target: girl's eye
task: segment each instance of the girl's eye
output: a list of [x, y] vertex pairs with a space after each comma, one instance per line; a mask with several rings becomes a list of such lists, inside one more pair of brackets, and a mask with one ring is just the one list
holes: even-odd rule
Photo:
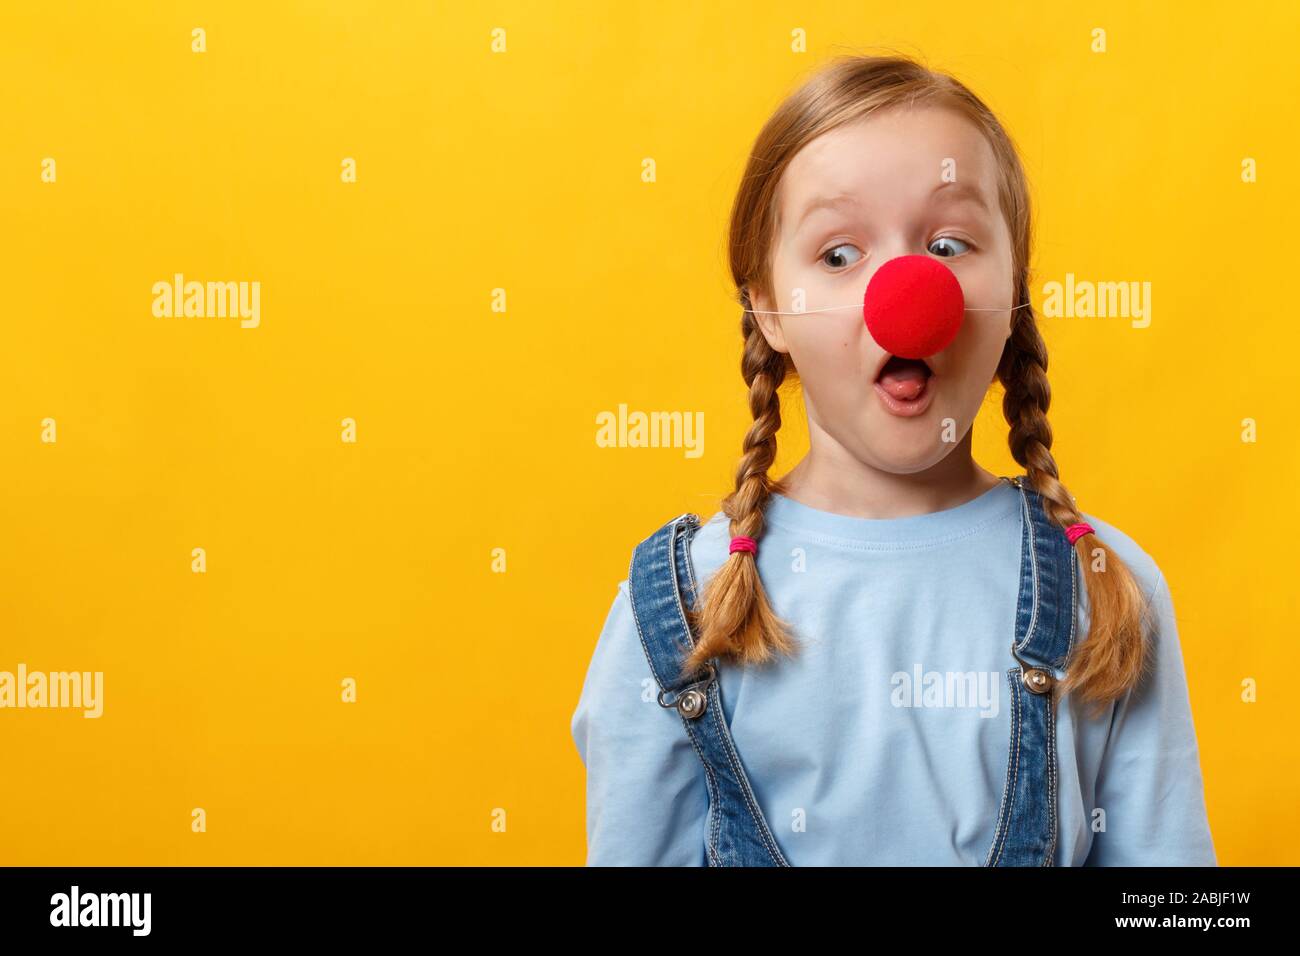
[[[838, 270], [853, 264], [856, 260], [842, 261], [846, 258], [839, 250], [850, 250], [861, 257], [861, 253], [851, 244], [845, 243], [832, 248], [826, 251], [821, 257], [821, 261], [832, 268]], [[832, 256], [840, 262], [828, 262], [827, 259]]]
[[[965, 251], [969, 251], [970, 245], [963, 240], [949, 236], [941, 236], [934, 241], [931, 245], [931, 251], [937, 245], [941, 243], [956, 243], [967, 248]], [[941, 253], [935, 253], [943, 257], [951, 257], [962, 254], [960, 252], [947, 254]]]

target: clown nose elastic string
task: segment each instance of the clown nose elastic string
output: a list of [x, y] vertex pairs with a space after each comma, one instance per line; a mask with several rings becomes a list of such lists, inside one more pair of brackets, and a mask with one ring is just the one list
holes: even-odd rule
[[999, 312], [1029, 307], [1027, 303], [1003, 309], [966, 308], [960, 284], [950, 269], [937, 259], [921, 255], [906, 255], [889, 260], [877, 269], [868, 284], [862, 305], [850, 305], [794, 312], [751, 310], [759, 314], [801, 315], [861, 308], [867, 328], [874, 340], [889, 353], [900, 358], [923, 359], [945, 349], [957, 335], [966, 311]]

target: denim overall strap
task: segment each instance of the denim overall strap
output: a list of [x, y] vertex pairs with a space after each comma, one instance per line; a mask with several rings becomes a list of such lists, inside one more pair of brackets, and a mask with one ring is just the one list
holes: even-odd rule
[[1018, 665], [1007, 672], [1011, 693], [1011, 728], [1007, 775], [993, 842], [984, 866], [1053, 866], [1057, 839], [1057, 753], [1055, 731], [1055, 689], [1073, 645], [1077, 624], [1077, 556], [1065, 533], [1045, 512], [1041, 496], [1029, 486], [1024, 476], [1009, 480], [1021, 491], [1023, 521], [1020, 578], [1012, 654]]
[[635, 548], [629, 570], [629, 588], [634, 618], [652, 672], [660, 689], [659, 704], [676, 709], [695, 750], [703, 762], [709, 802], [705, 839], [706, 860], [709, 866], [788, 866], [760, 810], [733, 742], [721, 703], [716, 659], [701, 673], [680, 677], [681, 666], [695, 643], [683, 610], [693, 608], [698, 593], [688, 545], [699, 525], [699, 516], [688, 513], [671, 520]]

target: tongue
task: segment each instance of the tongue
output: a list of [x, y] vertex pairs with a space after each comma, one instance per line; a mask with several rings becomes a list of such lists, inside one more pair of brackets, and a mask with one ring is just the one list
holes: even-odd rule
[[894, 358], [879, 379], [880, 383], [891, 396], [901, 400], [911, 400], [917, 398], [925, 388], [927, 376], [923, 364], [916, 360], [902, 360]]

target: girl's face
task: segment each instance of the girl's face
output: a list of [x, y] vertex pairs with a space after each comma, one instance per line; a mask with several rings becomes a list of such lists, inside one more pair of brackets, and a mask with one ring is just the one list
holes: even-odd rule
[[[754, 309], [789, 312], [855, 304], [860, 308], [805, 315], [755, 315], [771, 347], [789, 353], [803, 385], [813, 444], [830, 440], [859, 461], [890, 473], [911, 474], [936, 465], [966, 437], [992, 381], [1011, 326], [1013, 294], [1011, 238], [997, 202], [996, 163], [991, 149], [975, 126], [955, 112], [937, 107], [887, 110], [822, 135], [799, 151], [785, 171], [778, 190], [778, 221], [772, 254], [774, 301], [751, 289]], [[1005, 310], [966, 312], [958, 335], [946, 348], [925, 359], [932, 372], [926, 386], [930, 403], [917, 415], [894, 412], [874, 385], [890, 355], [871, 338], [860, 307], [869, 279], [884, 262], [910, 253], [940, 257], [958, 279], [968, 308]]]

